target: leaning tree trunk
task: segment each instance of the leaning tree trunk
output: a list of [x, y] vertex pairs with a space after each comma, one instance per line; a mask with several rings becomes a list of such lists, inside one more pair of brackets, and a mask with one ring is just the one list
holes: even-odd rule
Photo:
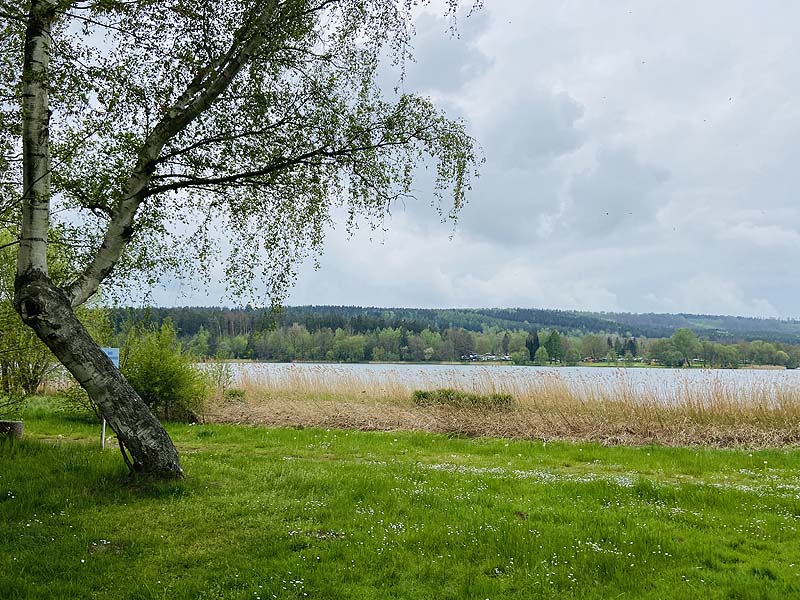
[[[24, 322], [29, 325], [87, 392], [118, 437], [125, 460], [133, 471], [177, 477], [182, 475], [177, 451], [168, 435], [154, 415], [89, 335], [73, 312], [73, 301], [60, 289], [54, 285], [48, 274], [47, 249], [50, 215], [50, 199], [51, 159], [49, 141], [49, 122], [50, 118], [48, 74], [52, 41], [52, 27], [59, 14], [59, 3], [55, 0], [31, 0], [26, 28], [22, 85], [22, 167], [23, 175], [22, 214], [14, 304]], [[103, 265], [103, 274], [107, 275], [114, 266]], [[126, 449], [131, 454], [131, 462], [125, 453]]]
[[77, 380], [97, 406], [124, 448], [130, 453], [133, 463], [129, 465], [133, 471], [175, 477], [182, 477], [178, 454], [170, 438], [156, 417], [90, 336], [74, 313], [64, 292], [52, 284], [48, 277], [34, 272], [31, 276], [17, 276], [15, 303], [22, 318]]

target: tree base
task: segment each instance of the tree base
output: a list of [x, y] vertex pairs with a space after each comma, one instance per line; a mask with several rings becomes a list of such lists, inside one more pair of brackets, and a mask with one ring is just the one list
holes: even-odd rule
[[23, 421], [4, 421], [0, 420], [0, 438], [5, 437], [16, 439], [21, 439], [23, 435], [24, 425]]
[[177, 450], [166, 431], [152, 412], [93, 339], [76, 316], [64, 291], [56, 287], [46, 274], [34, 268], [15, 278], [15, 306], [24, 322], [32, 328], [40, 338], [87, 392], [118, 439], [123, 450], [131, 457], [126, 459], [130, 470], [142, 473], [174, 473], [173, 477], [180, 477], [182, 473]]

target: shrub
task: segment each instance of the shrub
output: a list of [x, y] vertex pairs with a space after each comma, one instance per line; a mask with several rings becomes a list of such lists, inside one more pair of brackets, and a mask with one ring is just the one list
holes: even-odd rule
[[215, 393], [217, 398], [224, 398], [234, 382], [234, 373], [230, 364], [222, 361], [207, 362], [203, 366], [203, 371], [210, 386]]
[[417, 390], [413, 392], [413, 402], [419, 406], [437, 406], [444, 405], [462, 408], [476, 408], [509, 409], [514, 406], [514, 397], [507, 393], [498, 393], [482, 394], [449, 388], [443, 388], [432, 390]]
[[195, 364], [195, 357], [183, 351], [171, 321], [165, 320], [160, 328], [137, 326], [129, 330], [121, 358], [121, 369], [126, 378], [148, 406], [160, 417], [169, 420], [189, 420], [202, 412], [208, 389], [207, 377]]
[[80, 414], [91, 415], [98, 421], [103, 418], [97, 406], [90, 398], [87, 392], [75, 382], [68, 387], [60, 391], [59, 395], [65, 407], [69, 410]]
[[515, 365], [527, 365], [530, 361], [530, 354], [527, 348], [524, 347], [518, 351], [512, 353], [511, 356], [512, 360]]
[[536, 352], [534, 358], [534, 364], [540, 366], [548, 364], [550, 361], [550, 357], [545, 347], [541, 346]]
[[229, 388], [224, 391], [223, 396], [224, 400], [232, 402], [240, 402], [245, 400], [246, 396], [246, 390], [239, 388]]

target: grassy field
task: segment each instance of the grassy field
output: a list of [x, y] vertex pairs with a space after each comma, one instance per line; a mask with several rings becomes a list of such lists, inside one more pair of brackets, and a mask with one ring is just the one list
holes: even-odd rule
[[181, 451], [188, 479], [170, 483], [129, 481], [117, 451], [98, 449], [98, 427], [79, 418], [41, 408], [26, 412], [26, 438], [20, 443], [0, 442], [0, 598], [34, 598], [363, 599], [674, 598], [788, 598], [800, 596], [800, 552], [797, 544], [800, 515], [800, 452], [786, 449], [761, 451], [617, 446], [462, 438], [418, 432], [365, 432], [317, 429], [259, 428], [224, 425], [174, 425], [169, 428]]

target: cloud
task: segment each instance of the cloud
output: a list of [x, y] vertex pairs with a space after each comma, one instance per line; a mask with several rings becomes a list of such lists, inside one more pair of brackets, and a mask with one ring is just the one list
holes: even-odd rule
[[[507, 105], [498, 104], [494, 112], [481, 118], [473, 127], [486, 159], [460, 218], [459, 229], [468, 236], [502, 245], [526, 244], [546, 234], [549, 223], [559, 211], [564, 187], [564, 174], [559, 165], [560, 159], [576, 151], [583, 145], [584, 137], [576, 125], [583, 112], [579, 103], [567, 94], [537, 90], [527, 96], [510, 98]], [[403, 208], [422, 220], [431, 216], [424, 201], [410, 204]], [[428, 172], [417, 178], [416, 188], [423, 194], [434, 187]]]
[[643, 163], [636, 158], [629, 149], [616, 149], [601, 148], [597, 155], [595, 168], [577, 174], [572, 180], [569, 187], [569, 203], [562, 225], [576, 238], [606, 236], [646, 226], [655, 216], [663, 199], [656, 193], [670, 176], [666, 169]]
[[[422, 12], [413, 23], [416, 33], [412, 43], [414, 60], [406, 64], [405, 79], [402, 83], [403, 90], [422, 94], [446, 95], [460, 91], [467, 83], [481, 76], [492, 66], [492, 59], [483, 53], [477, 45], [480, 38], [490, 27], [490, 13], [486, 11], [477, 11], [468, 15], [462, 11], [457, 20], [457, 27], [454, 31], [449, 20], [431, 12]], [[400, 71], [385, 64], [380, 81], [384, 90], [391, 90], [399, 84]]]
[[766, 299], [758, 297], [748, 298], [739, 285], [714, 273], [701, 272], [683, 281], [676, 282], [668, 292], [669, 296], [663, 298], [660, 304], [667, 310], [675, 312], [685, 312], [689, 306], [692, 312], [708, 314], [722, 314], [745, 315], [761, 317], [776, 317], [780, 315], [779, 311]]
[[514, 97], [507, 102], [500, 99], [495, 105], [495, 111], [476, 125], [477, 133], [486, 150], [487, 162], [493, 169], [524, 168], [534, 168], [542, 161], [552, 160], [577, 149], [585, 137], [575, 126], [584, 113], [584, 107], [567, 93], [543, 89], [536, 89]]
[[795, 249], [800, 247], [800, 233], [796, 230], [776, 225], [759, 225], [747, 221], [734, 224], [720, 233], [719, 238], [745, 244], [768, 248], [784, 248]]
[[528, 253], [514, 253], [492, 242], [458, 235], [453, 238], [428, 234], [405, 215], [393, 216], [382, 243], [360, 233], [349, 239], [337, 231], [329, 236], [321, 270], [315, 271], [306, 266], [289, 300], [293, 303], [334, 303], [354, 289], [359, 289], [359, 304], [368, 305], [433, 307], [518, 306], [542, 305], [578, 309], [585, 306], [585, 298], [590, 297], [605, 310], [619, 309], [616, 295], [600, 281], [591, 277], [574, 277], [568, 283], [563, 281], [563, 265], [560, 260], [536, 260]]
[[534, 169], [489, 169], [476, 184], [458, 224], [459, 231], [473, 239], [491, 242], [501, 247], [533, 246], [547, 236], [549, 223], [559, 210], [562, 181], [558, 172], [549, 165]]

